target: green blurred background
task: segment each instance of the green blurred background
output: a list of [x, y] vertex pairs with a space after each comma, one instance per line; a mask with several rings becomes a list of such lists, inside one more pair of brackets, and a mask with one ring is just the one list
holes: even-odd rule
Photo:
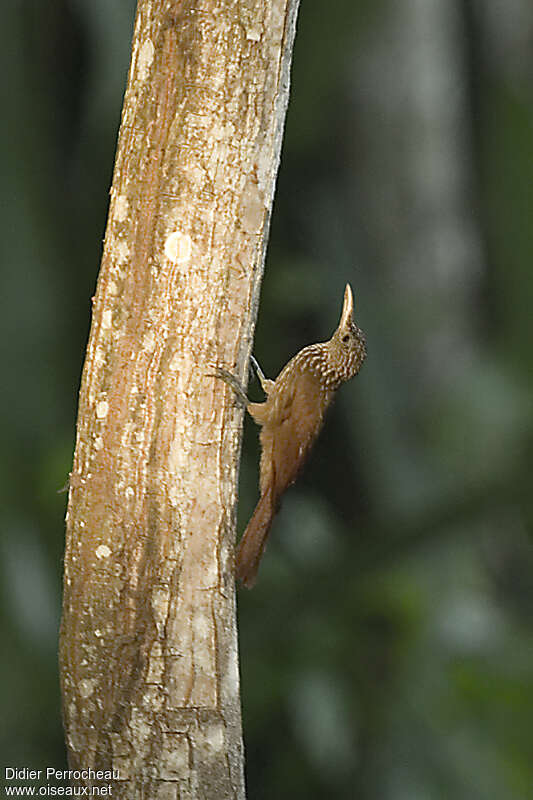
[[[284, 499], [255, 591], [240, 594], [241, 666], [249, 796], [253, 798], [357, 798], [361, 800], [512, 800], [533, 797], [533, 715], [532, 386], [533, 224], [533, 6], [525, 0], [335, 0], [303, 0], [295, 49], [292, 93], [254, 352], [271, 377], [305, 343], [327, 338], [337, 323], [344, 284], [349, 279], [356, 290], [357, 320], [367, 333], [369, 355], [361, 374], [341, 392], [302, 479]], [[1, 751], [4, 763], [38, 768], [64, 765], [56, 659], [66, 494], [57, 494], [71, 466], [79, 382], [99, 261], [134, 14], [134, 0], [20, 0], [3, 4], [2, 89], [1, 341], [3, 345], [1, 507]], [[253, 424], [246, 423], [238, 526], [241, 531], [257, 497], [257, 440]]]

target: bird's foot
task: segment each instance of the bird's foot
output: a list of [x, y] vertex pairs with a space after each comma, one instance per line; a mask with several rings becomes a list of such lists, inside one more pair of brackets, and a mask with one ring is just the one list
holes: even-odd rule
[[224, 368], [216, 366], [214, 373], [208, 373], [209, 376], [215, 377], [223, 381], [232, 388], [235, 393], [239, 403], [245, 408], [247, 407], [250, 402], [239, 380], [230, 372]]

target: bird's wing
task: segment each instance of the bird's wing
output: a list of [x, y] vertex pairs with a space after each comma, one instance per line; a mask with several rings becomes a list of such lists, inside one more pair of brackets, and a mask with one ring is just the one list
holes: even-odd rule
[[278, 400], [277, 424], [272, 427], [272, 440], [271, 457], [273, 461], [273, 471], [276, 477], [276, 495], [278, 496], [295, 480], [305, 461], [322, 425], [324, 406], [318, 381], [310, 372], [302, 372], [294, 376], [289, 387]]

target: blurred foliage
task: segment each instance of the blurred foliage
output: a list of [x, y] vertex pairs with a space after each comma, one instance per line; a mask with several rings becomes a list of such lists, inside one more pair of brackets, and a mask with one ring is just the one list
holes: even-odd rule
[[[533, 781], [533, 666], [532, 439], [533, 425], [531, 352], [533, 289], [532, 255], [533, 109], [531, 86], [533, 9], [518, 0], [503, 6], [488, 1], [340, 0], [326, 8], [319, 2], [303, 2], [294, 57], [293, 86], [254, 353], [271, 376], [305, 343], [327, 338], [337, 321], [344, 282], [356, 288], [357, 319], [368, 335], [369, 357], [359, 377], [341, 392], [301, 481], [288, 493], [272, 535], [257, 588], [239, 599], [244, 721], [250, 798], [307, 798], [517, 800], [531, 796]], [[1, 317], [3, 330], [1, 565], [1, 750], [5, 764], [35, 767], [64, 764], [56, 659], [56, 635], [59, 619], [65, 495], [57, 493], [69, 470], [74, 440], [76, 401], [100, 253], [134, 14], [134, 0], [23, 0], [4, 6], [2, 169], [3, 180]], [[240, 531], [256, 499], [257, 431], [247, 422], [241, 476]]]

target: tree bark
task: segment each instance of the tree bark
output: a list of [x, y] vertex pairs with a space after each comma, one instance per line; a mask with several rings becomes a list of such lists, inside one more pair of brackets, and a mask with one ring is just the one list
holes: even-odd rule
[[[250, 351], [288, 95], [290, 61], [299, 0], [259, 0], [253, 3], [218, 0], [139, 0], [102, 261], [80, 394], [76, 449], [70, 482], [60, 652], [64, 723], [71, 770], [119, 770], [112, 796], [126, 798], [243, 798], [244, 786], [233, 560], [236, 487], [242, 416], [229, 389], [211, 376], [213, 363], [222, 364], [244, 379]], [[74, 783], [99, 785], [92, 775], [73, 776]]]

